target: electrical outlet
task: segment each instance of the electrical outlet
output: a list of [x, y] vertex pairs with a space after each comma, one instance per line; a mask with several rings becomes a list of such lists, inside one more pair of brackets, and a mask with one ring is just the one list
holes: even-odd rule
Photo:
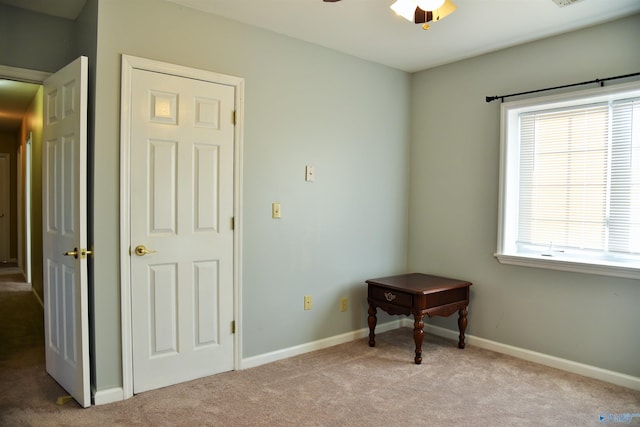
[[340, 311], [342, 312], [346, 312], [348, 309], [348, 298], [344, 297], [340, 299]]
[[312, 297], [310, 296], [304, 296], [304, 310], [311, 310], [312, 306]]
[[281, 208], [280, 203], [272, 203], [272, 218], [275, 219], [280, 219], [281, 217]]

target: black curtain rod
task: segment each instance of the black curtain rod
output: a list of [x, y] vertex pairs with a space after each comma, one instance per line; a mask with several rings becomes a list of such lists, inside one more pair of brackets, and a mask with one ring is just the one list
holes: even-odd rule
[[640, 75], [640, 71], [636, 73], [622, 75], [601, 79], [597, 79], [589, 81], [582, 82], [547, 88], [517, 93], [505, 95], [497, 96], [486, 96], [486, 102], [488, 103], [493, 101], [499, 99], [503, 102], [505, 98], [528, 94], [558, 89], [582, 85], [597, 83], [603, 86], [605, 81], [631, 77]]

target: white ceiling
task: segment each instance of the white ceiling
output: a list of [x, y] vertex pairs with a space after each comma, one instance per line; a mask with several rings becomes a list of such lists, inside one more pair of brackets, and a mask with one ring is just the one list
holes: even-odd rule
[[[454, 13], [438, 22], [431, 23], [431, 29], [425, 31], [421, 27], [395, 15], [389, 8], [394, 0], [344, 0], [334, 3], [326, 3], [321, 0], [168, 0], [180, 5], [215, 14], [342, 52], [404, 71], [414, 72], [516, 45], [608, 21], [640, 12], [640, 0], [580, 0], [566, 7], [560, 7], [552, 0], [452, 0], [459, 7]], [[76, 19], [87, 0], [0, 0], [0, 3], [67, 19]], [[19, 100], [15, 93], [10, 96], [0, 91], [0, 110], [4, 112], [10, 100], [15, 100], [15, 109], [25, 109], [24, 100]]]
[[[439, 22], [431, 23], [431, 29], [424, 31], [421, 27], [395, 15], [389, 7], [395, 0], [344, 0], [334, 3], [326, 3], [321, 0], [168, 0], [175, 3], [283, 34], [405, 71], [414, 72], [466, 58], [608, 21], [640, 12], [640, 0], [579, 0], [568, 6], [560, 7], [552, 0], [452, 0], [459, 9]], [[0, 3], [69, 19], [76, 19], [87, 0], [0, 0]], [[570, 0], [557, 0], [564, 3]]]
[[459, 7], [454, 13], [435, 23], [427, 30], [396, 15], [388, 8], [395, 0], [344, 0], [334, 3], [326, 3], [321, 0], [168, 0], [173, 2], [283, 34], [405, 71], [414, 72], [507, 47], [608, 21], [640, 11], [640, 0], [580, 0], [566, 7], [560, 7], [552, 0], [452, 0]]

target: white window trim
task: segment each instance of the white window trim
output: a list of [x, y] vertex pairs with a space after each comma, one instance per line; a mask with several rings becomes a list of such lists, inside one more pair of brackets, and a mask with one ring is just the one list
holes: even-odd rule
[[509, 131], [517, 133], [516, 129], [508, 129], [507, 124], [510, 116], [535, 106], [541, 106], [552, 103], [559, 107], [583, 103], [585, 98], [593, 98], [594, 102], [608, 100], [620, 91], [631, 92], [631, 96], [640, 96], [640, 82], [628, 83], [564, 94], [541, 97], [518, 101], [503, 103], [501, 107], [501, 138], [499, 184], [498, 239], [496, 257], [500, 263], [512, 265], [601, 275], [634, 279], [640, 279], [640, 266], [618, 265], [614, 263], [586, 262], [546, 257], [539, 255], [525, 255], [517, 254], [509, 248], [505, 238], [511, 223], [517, 218], [517, 203], [507, 204], [507, 193], [512, 190], [508, 185], [516, 185], [511, 177], [518, 173], [512, 165], [517, 165], [519, 161], [513, 159], [519, 153], [510, 151], [508, 145]]

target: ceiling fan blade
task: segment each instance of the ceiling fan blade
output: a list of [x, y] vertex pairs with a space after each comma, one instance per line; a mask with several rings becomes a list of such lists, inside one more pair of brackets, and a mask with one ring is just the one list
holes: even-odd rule
[[414, 23], [419, 24], [426, 23], [432, 21], [433, 17], [433, 15], [432, 11], [425, 11], [421, 9], [417, 6], [415, 11], [414, 18]]

